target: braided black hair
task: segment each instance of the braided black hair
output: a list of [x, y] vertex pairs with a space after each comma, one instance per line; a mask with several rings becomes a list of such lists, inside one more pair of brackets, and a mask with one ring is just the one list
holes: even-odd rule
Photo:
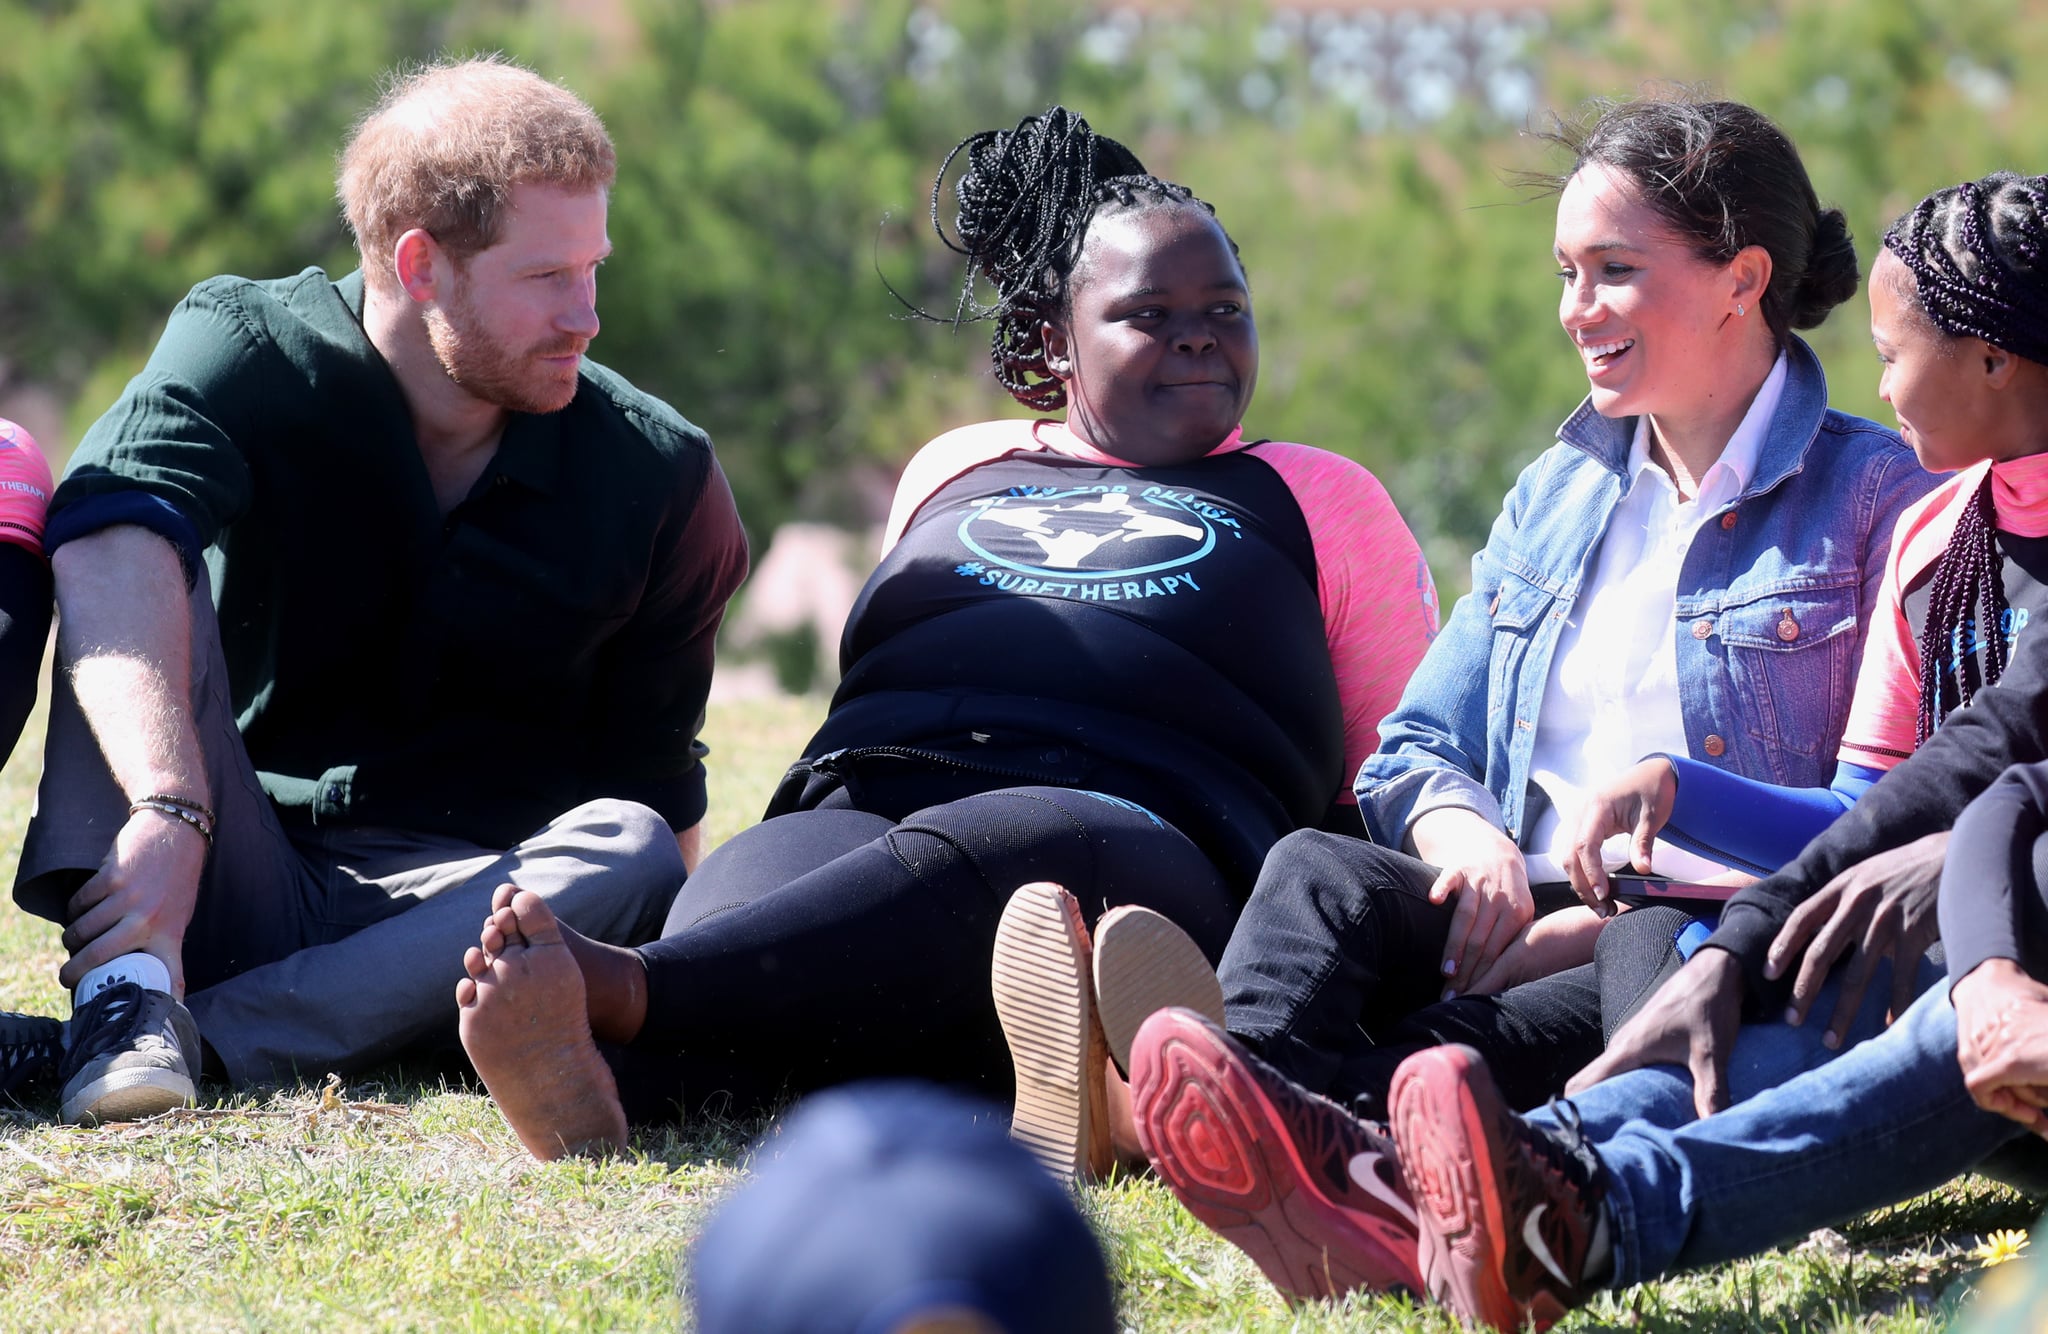
[[[992, 319], [991, 357], [996, 380], [1019, 402], [1036, 411], [1051, 412], [1067, 406], [1066, 386], [1049, 371], [1040, 324], [1066, 315], [1073, 276], [1090, 222], [1102, 208], [1197, 207], [1213, 215], [1215, 210], [1183, 186], [1152, 176], [1128, 147], [1092, 131], [1085, 119], [1056, 105], [1043, 114], [1024, 117], [1014, 129], [983, 131], [964, 139], [948, 153], [934, 181], [931, 198], [931, 224], [943, 243], [968, 261], [951, 323]], [[943, 185], [956, 159], [966, 160], [956, 186], [955, 241], [940, 219]], [[997, 299], [985, 305], [975, 296], [978, 277], [992, 285]], [[912, 306], [913, 315], [943, 319]]]
[[1934, 192], [1890, 228], [1883, 243], [1915, 277], [1914, 302], [1942, 332], [1952, 337], [1974, 337], [2029, 360], [2048, 365], [2048, 259], [2048, 177], [2001, 172]]
[[[1996, 515], [1991, 491], [1992, 481], [1989, 471], [1959, 516], [1955, 530], [1936, 566], [1930, 586], [1928, 610], [1920, 644], [1920, 689], [1915, 746], [1925, 742], [1950, 711], [1968, 704], [1977, 690], [1997, 683], [2007, 665], [2008, 647], [2005, 632], [2008, 605], [2003, 584], [2003, 562], [1995, 538]], [[1972, 611], [1982, 610], [1974, 635], [1969, 632]], [[1943, 681], [1953, 676], [1953, 693], [1943, 688]], [[1982, 670], [1978, 661], [1978, 646], [1982, 648]]]
[[[1888, 230], [1883, 243], [1913, 277], [1912, 303], [1940, 332], [1952, 338], [1973, 337], [2033, 362], [2048, 362], [2048, 178], [2001, 173], [1934, 192]], [[1969, 703], [1977, 690], [1997, 683], [2009, 659], [2005, 625], [2008, 612], [1990, 472], [1964, 509], [1935, 570], [1920, 648], [1921, 693], [1915, 739], [1924, 743], [1948, 712]], [[1973, 611], [1981, 613], [1974, 636], [1966, 632]], [[1944, 677], [1953, 674], [1953, 694], [1943, 688]]]

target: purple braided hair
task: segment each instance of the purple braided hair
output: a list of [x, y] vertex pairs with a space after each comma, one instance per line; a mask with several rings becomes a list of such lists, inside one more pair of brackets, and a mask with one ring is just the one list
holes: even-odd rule
[[1975, 337], [2029, 360], [2048, 365], [2048, 254], [2048, 177], [2024, 177], [2002, 172], [1932, 193], [1886, 233], [1883, 243], [1915, 277], [1919, 305], [1938, 328], [1952, 337]]
[[[1914, 276], [1916, 302], [1936, 327], [1949, 337], [1974, 337], [2025, 359], [2048, 365], [2048, 179], [2002, 172], [1932, 193], [1886, 233], [1883, 243]], [[2007, 665], [2006, 623], [2008, 616], [1990, 475], [1965, 506], [1949, 543], [1936, 564], [1921, 641], [1921, 693], [1915, 738], [1923, 743], [1951, 710], [1968, 704], [1978, 689], [1995, 684]]]

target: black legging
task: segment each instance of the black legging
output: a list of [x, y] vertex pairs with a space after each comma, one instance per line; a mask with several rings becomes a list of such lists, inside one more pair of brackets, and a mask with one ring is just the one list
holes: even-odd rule
[[1222, 956], [1237, 904], [1213, 864], [1175, 828], [1126, 801], [1067, 788], [1025, 787], [987, 792], [919, 810], [898, 822], [841, 804], [767, 819], [717, 848], [683, 886], [659, 940], [642, 948], [649, 988], [647, 1025], [628, 1047], [608, 1051], [630, 1116], [641, 1121], [713, 1104], [744, 1113], [783, 1096], [866, 1076], [907, 1075], [972, 1085], [1006, 1097], [1012, 1073], [989, 991], [993, 936], [1008, 895], [1021, 884], [1048, 879], [1075, 893], [1090, 924], [1109, 906], [1137, 903], [1160, 911], [1186, 930], [1213, 960]]
[[[1395, 1068], [1415, 1050], [1444, 1043], [1464, 1043], [1480, 1050], [1504, 1096], [1517, 1108], [1540, 1105], [1603, 1049], [1603, 1007], [1610, 1029], [1680, 963], [1673, 938], [1690, 918], [1664, 905], [1625, 913], [1603, 929], [1596, 961], [1495, 994], [1438, 1001], [1444, 982], [1439, 968], [1453, 909], [1429, 903], [1427, 892], [1439, 872], [1424, 862], [1359, 839], [1303, 830], [1281, 840], [1269, 855], [1220, 966], [1229, 1028], [1290, 1077], [1375, 1119], [1386, 1119], [1385, 1101]], [[1533, 886], [1539, 915], [1579, 902], [1567, 885]]]

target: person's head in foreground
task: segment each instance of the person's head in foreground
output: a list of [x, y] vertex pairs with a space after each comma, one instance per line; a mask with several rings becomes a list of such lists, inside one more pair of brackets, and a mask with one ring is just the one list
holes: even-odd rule
[[[582, 355], [597, 332], [595, 270], [610, 251], [606, 228], [608, 194], [617, 170], [613, 145], [594, 111], [575, 94], [515, 65], [488, 57], [427, 66], [396, 80], [356, 127], [342, 152], [337, 191], [359, 250], [366, 281], [365, 322], [409, 389], [418, 392], [407, 372], [433, 366], [468, 398], [504, 410], [544, 414], [564, 408], [575, 394]], [[385, 340], [396, 333], [396, 356]]]
[[1842, 213], [1821, 206], [1795, 146], [1770, 120], [1746, 104], [1724, 101], [1642, 100], [1599, 105], [1585, 121], [1562, 124], [1546, 136], [1573, 155], [1570, 170], [1542, 181], [1558, 190], [1555, 249], [1562, 284], [1559, 317], [1584, 362], [1595, 410], [1610, 418], [1647, 414], [1665, 447], [1683, 449], [1710, 431], [1718, 452], [1794, 331], [1816, 327], [1858, 288], [1858, 263]]
[[871, 1082], [809, 1097], [788, 1120], [773, 1152], [706, 1226], [686, 1257], [688, 1297], [700, 1334], [1088, 1334], [1115, 1330], [1113, 1299], [1102, 1252], [1067, 1192], [1006, 1136], [992, 1108], [930, 1085]]
[[[978, 133], [956, 146], [933, 189], [933, 223], [947, 244], [969, 257], [959, 314], [994, 320], [991, 354], [997, 380], [1018, 402], [1043, 413], [1063, 411], [1072, 433], [1114, 458], [1146, 466], [1182, 463], [1203, 457], [1236, 431], [1253, 395], [1259, 353], [1248, 284], [1234, 245], [1208, 206], [1184, 187], [1150, 175], [1134, 154], [1062, 107], [1055, 107], [1010, 129]], [[940, 188], [954, 161], [965, 160], [957, 185], [956, 240], [939, 227]], [[994, 288], [995, 302], [979, 306], [971, 290], [977, 276]]]

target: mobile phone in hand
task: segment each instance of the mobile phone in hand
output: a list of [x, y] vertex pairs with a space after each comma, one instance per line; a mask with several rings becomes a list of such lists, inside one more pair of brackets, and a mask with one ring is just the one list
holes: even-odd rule
[[1685, 881], [1621, 870], [1608, 872], [1613, 894], [1616, 899], [1638, 905], [1658, 902], [1723, 904], [1736, 893], [1741, 886]]

